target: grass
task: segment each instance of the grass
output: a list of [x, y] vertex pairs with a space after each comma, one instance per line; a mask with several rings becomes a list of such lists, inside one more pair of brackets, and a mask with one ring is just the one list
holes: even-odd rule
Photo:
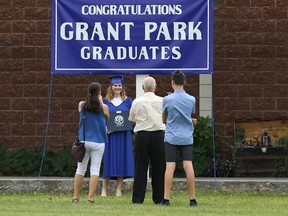
[[24, 216], [59, 215], [63, 216], [82, 215], [119, 215], [124, 216], [129, 215], [150, 216], [160, 216], [164, 215], [175, 216], [195, 215], [200, 216], [217, 215], [230, 216], [245, 215], [262, 216], [266, 215], [273, 216], [275, 215], [280, 216], [288, 215], [288, 194], [268, 192], [270, 193], [238, 192], [233, 193], [223, 192], [206, 192], [197, 192], [197, 197], [198, 207], [190, 208], [188, 198], [185, 192], [173, 192], [170, 200], [172, 205], [169, 207], [154, 205], [151, 200], [151, 193], [147, 193], [144, 204], [140, 205], [133, 205], [131, 202], [131, 193], [126, 194], [121, 197], [111, 196], [103, 198], [98, 195], [95, 198], [95, 203], [91, 205], [86, 202], [86, 194], [82, 195], [79, 203], [71, 203], [72, 195], [70, 194], [27, 193], [8, 193], [0, 194], [0, 214], [4, 216], [15, 216], [19, 215]]

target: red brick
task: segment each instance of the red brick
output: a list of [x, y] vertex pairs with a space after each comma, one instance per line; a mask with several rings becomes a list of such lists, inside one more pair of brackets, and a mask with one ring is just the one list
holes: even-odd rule
[[42, 33], [27, 33], [26, 35], [25, 33], [24, 45], [29, 46], [46, 46], [50, 45], [50, 39], [51, 35], [50, 34]]
[[236, 97], [237, 95], [237, 87], [233, 85], [222, 85], [218, 84], [220, 85], [215, 85], [214, 88], [214, 92], [217, 96], [218, 97], [224, 97], [222, 98], [229, 97]]
[[222, 111], [223, 110], [219, 111], [215, 111], [214, 116], [216, 120], [217, 118], [217, 122], [226, 123], [231, 123], [231, 120], [237, 119], [237, 112], [235, 111], [228, 110]]
[[26, 73], [20, 72], [16, 73], [11, 73], [11, 83], [14, 84], [35, 84], [36, 76], [36, 74], [34, 73], [30, 73], [24, 72]]
[[276, 58], [288, 58], [288, 46], [286, 45], [287, 46], [282, 46], [276, 47]]
[[23, 34], [0, 34], [0, 45], [3, 46], [19, 46], [23, 45]]
[[275, 110], [275, 99], [273, 98], [269, 98], [265, 97], [267, 98], [256, 98], [251, 100], [251, 109], [254, 110], [264, 111], [267, 110]]
[[237, 11], [238, 19], [258, 19], [263, 17], [263, 10], [260, 8], [238, 8], [238, 13]]
[[1, 123], [10, 123], [8, 124], [13, 123], [23, 123], [23, 111], [0, 111], [0, 115]]
[[225, 32], [225, 21], [223, 20], [215, 19], [214, 22], [214, 29], [215, 33], [218, 32]]
[[11, 58], [11, 48], [9, 47], [0, 47], [0, 59], [7, 59]]
[[24, 18], [24, 13], [22, 9], [18, 8], [0, 8], [0, 16], [2, 20], [23, 20]]
[[[55, 124], [51, 123], [53, 124], [48, 124], [48, 131], [47, 135], [50, 136], [60, 136], [61, 134], [61, 126], [62, 128], [61, 124]], [[47, 124], [37, 124], [36, 127], [36, 135], [39, 136], [45, 136], [47, 128]]]
[[258, 7], [271, 6], [271, 7], [275, 6], [275, 2], [277, 1], [273, 0], [251, 0], [251, 6], [254, 7]]
[[10, 77], [11, 73], [7, 72], [0, 72], [0, 85], [6, 84], [4, 85], [10, 85], [11, 83], [11, 78], [10, 80], [11, 76]]
[[0, 21], [0, 33], [11, 33], [12, 26], [12, 22], [11, 21], [1, 20]]
[[48, 149], [56, 150], [60, 150], [64, 148], [65, 147], [69, 147], [71, 146], [73, 141], [74, 141], [75, 137], [70, 136], [66, 137], [68, 136], [64, 136], [56, 137], [53, 136], [49, 137], [49, 145]]
[[36, 136], [24, 136], [23, 139], [23, 146], [27, 147], [40, 149], [44, 145], [45, 141], [45, 137], [44, 136], [40, 137]]
[[23, 144], [23, 139], [25, 139], [21, 136], [12, 136], [6, 137], [0, 136], [1, 144], [2, 144], [8, 149], [12, 151], [14, 150], [18, 150], [24, 147]]
[[288, 32], [288, 20], [277, 20], [276, 27], [277, 25], [277, 32]]
[[41, 58], [45, 59], [49, 59], [51, 55], [51, 51], [50, 47], [37, 47], [36, 49], [36, 53], [37, 59]]
[[288, 6], [288, 0], [277, 0], [277, 6]]
[[265, 66], [264, 64], [265, 68], [263, 68], [267, 71], [287, 71], [288, 69], [288, 63], [287, 59], [276, 59], [270, 58], [272, 59], [265, 59]]
[[252, 20], [251, 23], [251, 32], [272, 32], [276, 31], [276, 21], [272, 20], [258, 20], [256, 21]]
[[263, 8], [263, 18], [266, 19], [286, 19], [288, 18], [287, 9], [288, 8], [282, 7], [277, 7], [275, 8]]
[[0, 8], [8, 8], [12, 6], [11, 3], [13, 1], [9, 0], [1, 0], [0, 3]]
[[251, 57], [254, 58], [275, 58], [275, 47], [273, 46], [251, 46]]
[[48, 90], [49, 86], [48, 85], [44, 86], [34, 85], [25, 85], [23, 90], [24, 96], [25, 97], [46, 97], [48, 96], [49, 88]]
[[25, 8], [25, 19], [30, 20], [49, 20], [50, 18], [50, 10], [47, 8]]
[[35, 136], [35, 125], [33, 124], [12, 124], [11, 127], [11, 132], [12, 136], [23, 136], [27, 135], [31, 136]]
[[24, 111], [24, 123], [43, 123], [47, 122], [47, 113], [46, 111], [36, 110], [34, 111]]
[[216, 97], [218, 98], [213, 98], [213, 106], [214, 110], [219, 110], [217, 111], [221, 110], [225, 110], [225, 99], [223, 98]]
[[245, 20], [241, 20], [237, 21], [226, 21], [225, 31], [228, 32], [245, 32], [250, 31], [250, 22]]
[[259, 119], [263, 118], [263, 116], [262, 111], [258, 111], [254, 110], [252, 111], [244, 111], [238, 112], [238, 119], [240, 120], [244, 120]]
[[73, 120], [73, 111], [54, 111], [52, 112], [51, 113], [51, 122], [56, 123], [74, 123]]
[[237, 60], [235, 59], [217, 59], [217, 61], [215, 61], [214, 66], [214, 70], [217, 71], [236, 71], [237, 69]]
[[286, 34], [275, 32], [277, 33], [270, 34], [272, 33], [264, 33], [263, 36], [263, 43], [266, 45], [281, 45], [286, 43], [287, 41], [287, 35], [284, 35]]
[[10, 125], [8, 124], [2, 124], [1, 122], [0, 126], [1, 136], [10, 136], [11, 135], [10, 132]]
[[[36, 101], [36, 110], [42, 111], [43, 110], [48, 110], [49, 104], [49, 99], [48, 97], [46, 98], [37, 98]], [[50, 105], [50, 109], [53, 110], [60, 110], [61, 104], [61, 99], [59, 98], [51, 98]]]
[[36, 0], [13, 0], [12, 6], [16, 8], [19, 7], [19, 8], [30, 7], [35, 7], [36, 5]]
[[288, 102], [288, 98], [287, 97], [285, 98], [277, 98], [276, 100], [277, 106], [277, 110], [286, 110], [287, 112]]
[[18, 21], [13, 21], [12, 24], [12, 32], [15, 33], [31, 33], [36, 32], [36, 21], [24, 21], [20, 20]]
[[51, 33], [51, 22], [50, 20], [46, 20], [44, 21], [37, 21], [37, 32], [40, 33]]
[[243, 32], [245, 33], [240, 32], [239, 34], [238, 32], [238, 44], [241, 45], [259, 45], [263, 44], [263, 35], [262, 33], [258, 33], [252, 32], [254, 33], [247, 32]]
[[12, 47], [12, 58], [15, 59], [24, 59], [22, 58], [26, 59], [28, 58], [32, 59], [36, 57], [36, 48], [34, 47]]
[[267, 72], [260, 72], [262, 73], [256, 72], [251, 72], [251, 84], [275, 84], [275, 72], [269, 71]]
[[21, 60], [12, 60], [9, 59], [5, 60], [0, 60], [0, 71], [22, 71], [23, 69], [23, 61]]
[[11, 101], [11, 106], [12, 110], [34, 110], [35, 108], [35, 99], [25, 98], [12, 98]]
[[78, 124], [61, 124], [61, 135], [63, 136], [68, 136], [66, 135], [73, 136], [75, 137], [77, 134], [78, 128]]
[[238, 70], [241, 71], [262, 71], [263, 69], [263, 65], [265, 62], [261, 59], [254, 59], [248, 58], [246, 59], [239, 59], [238, 62]]
[[226, 0], [226, 6], [231, 7], [249, 7], [250, 5], [250, 0], [240, 0], [242, 1], [236, 0]]
[[227, 33], [215, 33], [214, 36], [214, 44], [217, 45], [236, 45], [238, 43], [237, 40], [237, 35], [238, 34], [229, 32]]
[[72, 97], [73, 95], [73, 86], [69, 85], [54, 85], [53, 88], [52, 93], [52, 97]]
[[287, 71], [281, 71], [277, 72], [276, 80], [276, 84], [287, 84], [288, 82], [288, 75]]
[[78, 99], [77, 101], [73, 98], [68, 98], [66, 99], [62, 99], [61, 102], [61, 110], [77, 110], [79, 101]]
[[0, 110], [10, 110], [10, 99], [8, 98], [0, 98]]
[[241, 71], [236, 71], [238, 72], [234, 72], [226, 73], [226, 83], [229, 84], [249, 84], [251, 79], [251, 72]]
[[[262, 85], [238, 85], [238, 96], [239, 98], [244, 97], [250, 98], [253, 97], [262, 97], [263, 95], [263, 89]], [[253, 98], [252, 100], [254, 100]]]
[[251, 56], [250, 51], [250, 47], [246, 46], [226, 46], [226, 57], [229, 58], [249, 58]]
[[216, 18], [217, 16], [217, 19], [224, 19], [226, 20], [231, 19], [235, 19], [237, 18], [237, 14], [238, 10], [237, 8], [216, 8], [214, 14]]
[[24, 60], [24, 71], [28, 71], [33, 72], [33, 71], [37, 72], [44, 71], [49, 71], [50, 69], [50, 60], [48, 59], [40, 59], [36, 60]]
[[49, 7], [47, 8], [51, 7], [51, 0], [43, 0], [39, 1], [39, 0], [37, 2], [37, 7]]
[[264, 97], [276, 97], [274, 98], [281, 97], [288, 97], [288, 90], [287, 85], [265, 85], [264, 88]]
[[248, 110], [252, 109], [250, 107], [250, 99], [248, 98], [238, 98], [232, 97], [234, 98], [226, 98], [226, 109], [229, 110]]
[[218, 57], [219, 58], [225, 58], [226, 56], [226, 48], [222, 46], [220, 46], [214, 45], [214, 55]]
[[287, 110], [283, 110], [285, 111], [267, 111], [263, 112], [263, 119], [287, 119], [288, 114]]
[[19, 97], [23, 96], [23, 88], [22, 86], [14, 85], [0, 85], [0, 97], [5, 97], [9, 98], [14, 97]]

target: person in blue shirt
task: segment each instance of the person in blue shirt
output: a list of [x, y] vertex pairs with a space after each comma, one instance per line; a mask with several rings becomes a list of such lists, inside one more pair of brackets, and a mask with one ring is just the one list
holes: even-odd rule
[[[78, 162], [77, 167], [76, 173], [74, 179], [74, 192], [72, 202], [77, 204], [79, 201], [79, 197], [83, 182], [84, 177], [86, 172], [89, 159], [91, 159], [90, 170], [90, 174], [89, 189], [87, 201], [91, 204], [94, 203], [94, 198], [97, 186], [99, 179], [99, 175], [101, 163], [105, 147], [105, 142], [107, 142], [106, 120], [110, 117], [108, 106], [103, 103], [101, 93], [101, 86], [98, 82], [94, 82], [89, 85], [88, 89], [88, 93], [86, 97], [85, 101], [80, 101], [78, 105], [78, 110], [80, 114], [79, 126], [78, 131], [78, 137], [80, 141], [85, 141], [85, 155], [82, 162]], [[85, 111], [85, 122], [83, 119], [84, 109]], [[85, 130], [82, 129], [85, 123]]]
[[173, 177], [176, 165], [177, 152], [179, 151], [183, 162], [183, 166], [186, 176], [188, 191], [190, 198], [190, 207], [198, 206], [195, 197], [195, 176], [192, 161], [193, 134], [194, 130], [194, 126], [192, 116], [195, 112], [195, 107], [196, 101], [194, 97], [186, 93], [184, 89], [185, 79], [185, 74], [180, 71], [174, 71], [171, 76], [171, 84], [174, 91], [171, 95], [165, 96], [163, 100], [162, 115], [162, 119], [166, 126], [164, 142], [165, 140], [165, 152], [166, 168], [165, 173], [164, 194], [164, 198], [161, 203], [163, 206], [170, 206], [170, 195], [173, 181]]

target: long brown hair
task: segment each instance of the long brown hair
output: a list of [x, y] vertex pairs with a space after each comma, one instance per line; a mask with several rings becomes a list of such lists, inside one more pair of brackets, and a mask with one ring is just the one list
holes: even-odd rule
[[97, 82], [93, 82], [89, 85], [88, 90], [88, 92], [85, 103], [85, 108], [90, 112], [98, 113], [102, 112], [103, 108], [99, 99], [99, 96], [101, 92], [101, 85]]
[[[109, 102], [113, 100], [114, 98], [114, 91], [112, 89], [112, 85], [110, 85], [107, 90], [106, 97], [105, 97]], [[125, 88], [122, 92], [121, 90], [120, 96], [123, 101], [126, 99], [126, 93]]]

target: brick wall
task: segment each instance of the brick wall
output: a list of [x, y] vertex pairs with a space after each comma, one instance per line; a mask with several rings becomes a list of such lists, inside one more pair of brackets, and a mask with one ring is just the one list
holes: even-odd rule
[[[76, 132], [78, 118], [77, 103], [85, 97], [88, 84], [92, 81], [99, 81], [103, 87], [103, 96], [108, 85], [107, 75], [53, 75], [52, 80], [51, 115], [46, 137], [46, 133], [51, 75], [50, 74], [51, 0], [0, 0], [0, 144], [4, 144], [11, 149], [18, 149], [26, 146], [41, 147], [47, 138], [48, 149], [56, 150], [71, 144]], [[215, 35], [214, 39], [215, 47], [214, 52], [213, 97], [215, 117], [215, 125], [219, 135], [219, 143], [223, 144], [223, 148], [233, 143], [234, 120], [246, 118], [271, 118], [287, 116], [288, 111], [288, 0], [215, 0]], [[159, 84], [157, 94], [164, 96], [166, 92], [171, 90], [169, 75], [153, 75]], [[199, 98], [198, 75], [189, 75], [186, 90]], [[126, 76], [125, 86], [129, 96], [135, 98], [135, 75]]]
[[215, 44], [214, 54], [215, 58], [213, 80], [214, 100], [214, 104], [216, 128], [219, 133], [219, 139], [223, 145], [227, 146], [233, 143], [234, 119], [252, 119], [256, 118], [260, 119], [287, 118], [288, 114], [288, 0], [243, 0], [239, 1], [235, 0], [215, 0], [215, 34], [214, 38]]

